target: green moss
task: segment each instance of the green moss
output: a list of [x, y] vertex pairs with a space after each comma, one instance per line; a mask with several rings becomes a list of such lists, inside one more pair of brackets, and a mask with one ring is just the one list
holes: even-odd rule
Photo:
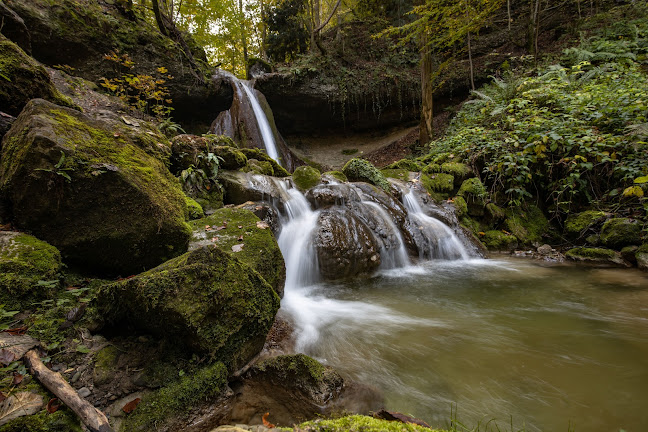
[[110, 345], [103, 348], [95, 354], [94, 372], [93, 376], [95, 385], [105, 384], [111, 380], [115, 372], [117, 366], [117, 362], [120, 352], [115, 346]]
[[223, 159], [220, 162], [220, 167], [224, 169], [231, 170], [236, 170], [242, 168], [246, 166], [248, 160], [246, 156], [240, 151], [233, 147], [229, 146], [217, 146], [210, 149], [214, 154]]
[[439, 430], [435, 430], [421, 426], [393, 421], [380, 420], [372, 417], [356, 415], [336, 419], [322, 420], [317, 420], [303, 423], [297, 426], [297, 429], [312, 432], [436, 432], [442, 432]]
[[572, 237], [579, 237], [588, 230], [606, 219], [607, 215], [605, 212], [591, 210], [583, 212], [569, 215], [566, 220], [564, 227], [566, 233]]
[[185, 195], [185, 200], [187, 208], [187, 219], [192, 220], [199, 219], [204, 217], [204, 212], [202, 206], [197, 202], [193, 199]]
[[505, 228], [519, 239], [521, 244], [528, 245], [538, 242], [542, 242], [544, 234], [548, 233], [549, 223], [547, 219], [539, 208], [533, 205], [529, 205], [525, 208], [510, 208], [506, 210], [506, 219], [504, 223]]
[[369, 161], [363, 159], [353, 158], [346, 163], [342, 170], [342, 171], [350, 181], [360, 181], [369, 183], [379, 187], [386, 191], [390, 191], [390, 185], [389, 183], [378, 169], [373, 166]]
[[61, 269], [61, 257], [59, 251], [54, 247], [27, 234], [7, 232], [0, 232], [0, 301], [9, 309], [22, 309], [34, 302], [52, 298], [59, 287], [59, 273]]
[[565, 256], [572, 259], [580, 259], [582, 258], [600, 260], [607, 260], [614, 259], [617, 255], [615, 251], [609, 249], [599, 248], [593, 248], [579, 247], [577, 248], [573, 248], [566, 252]]
[[264, 161], [269, 162], [272, 166], [273, 171], [273, 175], [277, 177], [286, 177], [291, 176], [289, 172], [273, 159], [269, 157], [266, 153], [259, 149], [255, 148], [252, 149], [244, 148], [239, 150], [249, 159], [255, 159], [259, 161]]
[[642, 224], [637, 220], [625, 218], [613, 218], [606, 221], [603, 225], [601, 230], [600, 239], [605, 246], [615, 248], [620, 248], [627, 245], [633, 245], [641, 243]]
[[75, 415], [65, 407], [51, 414], [44, 410], [34, 415], [19, 417], [0, 427], [0, 432], [82, 432], [81, 426]]
[[380, 171], [384, 176], [386, 178], [392, 178], [407, 182], [408, 180], [409, 182], [409, 171], [405, 169], [384, 169]]
[[316, 169], [312, 167], [308, 166], [301, 166], [296, 168], [292, 176], [293, 182], [301, 191], [305, 191], [319, 184], [321, 180], [321, 176], [320, 172]]
[[461, 181], [471, 174], [471, 169], [465, 164], [457, 162], [445, 162], [447, 163], [442, 163], [440, 168], [441, 172], [451, 174], [456, 178]]
[[241, 171], [270, 176], [274, 175], [273, 165], [267, 161], [261, 161], [254, 159], [248, 159], [247, 163], [245, 167], [241, 168]]
[[466, 215], [467, 215], [468, 207], [467, 209], [467, 204], [464, 198], [460, 196], [456, 196], [458, 197], [455, 197], [453, 201], [454, 201], [455, 212], [458, 218], [460, 218]]
[[648, 243], [644, 243], [638, 248], [636, 252], [639, 253], [648, 253]]
[[472, 178], [464, 181], [461, 186], [459, 190], [458, 195], [462, 196], [465, 198], [469, 198], [469, 197], [474, 199], [479, 198], [483, 198], [486, 194], [486, 189], [482, 183], [478, 178]]
[[341, 182], [347, 182], [348, 180], [346, 176], [340, 171], [327, 171], [322, 174], [322, 176], [328, 175], [336, 179]]
[[505, 233], [501, 231], [494, 230], [490, 230], [485, 232], [480, 238], [484, 245], [490, 250], [511, 250], [517, 247], [518, 243], [518, 239], [513, 235]]
[[219, 396], [226, 387], [227, 381], [227, 368], [221, 363], [216, 363], [199, 370], [193, 374], [184, 376], [177, 382], [154, 392], [143, 397], [136, 410], [127, 417], [122, 427], [123, 431], [149, 431], [157, 429], [167, 420], [177, 417], [185, 417], [191, 409], [198, 407], [202, 403], [213, 401]]
[[[274, 236], [269, 228], [262, 228], [265, 226], [255, 214], [248, 210], [232, 208], [221, 208], [208, 217], [191, 222], [195, 242], [205, 241], [209, 244], [215, 244], [224, 251], [234, 256], [258, 272], [265, 280], [279, 295], [283, 295], [283, 284], [285, 280], [285, 267], [283, 257]], [[239, 244], [245, 244], [240, 252], [232, 252], [232, 247]]]
[[358, 149], [344, 149], [340, 152], [344, 155], [352, 155], [358, 153]]
[[286, 378], [297, 375], [315, 381], [321, 380], [324, 376], [326, 369], [320, 362], [304, 354], [296, 354], [294, 355], [281, 355], [267, 359], [259, 363], [254, 366], [255, 370], [264, 372], [270, 370], [283, 374]]
[[505, 211], [495, 204], [493, 203], [488, 203], [485, 207], [485, 216], [488, 221], [493, 224], [497, 224], [504, 220], [506, 216]]
[[421, 164], [415, 160], [407, 159], [402, 159], [389, 165], [384, 169], [393, 169], [406, 170], [412, 172], [417, 172], [421, 170]]
[[428, 175], [421, 175], [421, 183], [426, 190], [430, 193], [444, 193], [446, 194], [452, 192], [454, 188], [454, 178], [452, 175], [443, 173], [432, 173]]
[[439, 164], [432, 163], [425, 166], [421, 172], [426, 175], [435, 174], [435, 173], [439, 173], [441, 172], [441, 168]]

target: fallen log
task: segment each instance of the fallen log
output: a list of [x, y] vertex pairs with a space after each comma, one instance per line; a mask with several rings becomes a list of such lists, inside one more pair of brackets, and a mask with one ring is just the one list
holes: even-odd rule
[[42, 362], [36, 350], [32, 349], [24, 355], [23, 360], [33, 376], [75, 413], [87, 428], [92, 432], [114, 432], [105, 415], [80, 396], [59, 373], [51, 371]]

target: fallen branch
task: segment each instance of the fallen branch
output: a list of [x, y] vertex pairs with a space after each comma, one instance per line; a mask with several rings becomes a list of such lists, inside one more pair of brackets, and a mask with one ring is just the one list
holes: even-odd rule
[[60, 374], [52, 371], [45, 366], [40, 359], [37, 351], [32, 349], [24, 355], [23, 360], [33, 376], [73, 411], [91, 432], [114, 432], [104, 414], [99, 411], [87, 401], [79, 396], [78, 394], [67, 382]]

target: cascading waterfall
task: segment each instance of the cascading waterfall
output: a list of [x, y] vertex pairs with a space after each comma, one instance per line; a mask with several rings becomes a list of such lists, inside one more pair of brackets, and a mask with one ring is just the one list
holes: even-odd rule
[[273, 133], [266, 115], [259, 102], [253, 88], [251, 88], [249, 82], [238, 80], [237, 85], [240, 85], [246, 94], [251, 105], [259, 128], [260, 129], [266, 152], [271, 158], [281, 164], [281, 159], [279, 156]]
[[381, 252], [381, 269], [383, 270], [406, 267], [411, 265], [403, 237], [400, 231], [388, 213], [379, 204], [369, 201], [362, 201], [361, 204], [374, 209], [388, 228], [391, 231], [396, 239], [397, 248], [388, 248], [383, 245]]
[[403, 195], [403, 201], [408, 213], [410, 220], [420, 232], [422, 235], [417, 243], [420, 258], [454, 260], [459, 259], [468, 260], [470, 256], [454, 232], [449, 227], [439, 220], [429, 216], [423, 211], [414, 193], [411, 190]]

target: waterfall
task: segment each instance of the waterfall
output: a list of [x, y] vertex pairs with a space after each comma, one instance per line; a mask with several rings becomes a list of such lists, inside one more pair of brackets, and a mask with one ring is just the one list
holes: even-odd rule
[[450, 260], [461, 259], [465, 260], [470, 258], [470, 256], [452, 229], [439, 220], [429, 216], [424, 212], [413, 192], [411, 190], [403, 195], [403, 201], [407, 210], [409, 217], [415, 231], [420, 234], [415, 239], [419, 252], [420, 259], [443, 259]]
[[388, 213], [379, 204], [369, 201], [362, 201], [361, 204], [369, 207], [375, 210], [389, 230], [395, 238], [397, 246], [396, 248], [389, 248], [383, 243], [381, 254], [381, 264], [380, 268], [384, 270], [410, 266], [410, 262], [404, 240], [400, 231]]
[[281, 160], [279, 156], [273, 132], [265, 113], [261, 107], [254, 90], [246, 80], [242, 82], [239, 80], [237, 85], [240, 85], [245, 92], [253, 110], [258, 126], [260, 130], [266, 151], [269, 156], [276, 161], [281, 164]]

